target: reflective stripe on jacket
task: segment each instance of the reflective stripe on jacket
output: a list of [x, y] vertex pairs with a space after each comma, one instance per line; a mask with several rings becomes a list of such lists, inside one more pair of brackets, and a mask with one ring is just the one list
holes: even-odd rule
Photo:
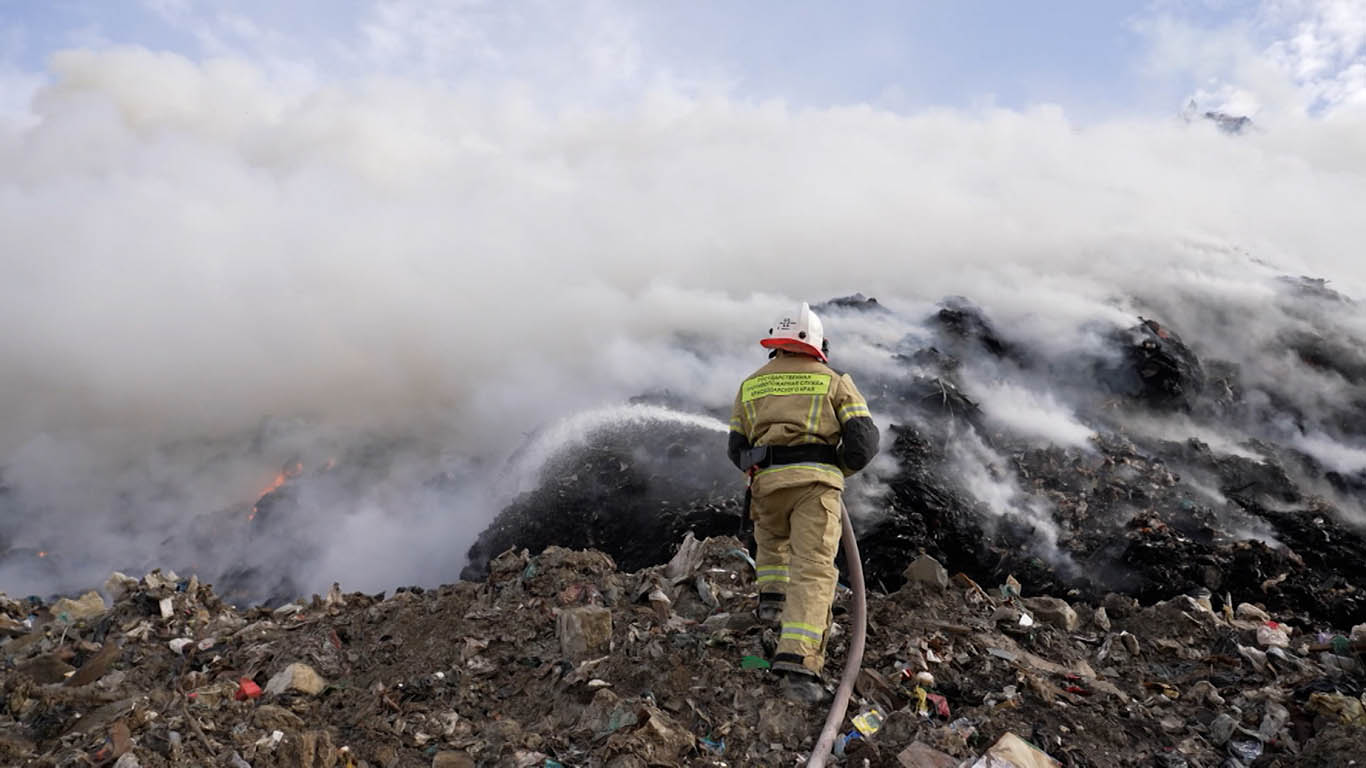
[[732, 411], [728, 451], [731, 461], [742, 470], [740, 453], [753, 446], [788, 446], [819, 444], [838, 447], [839, 466], [816, 461], [774, 465], [757, 471], [754, 483], [754, 493], [811, 483], [820, 483], [843, 489], [843, 477], [864, 468], [877, 452], [879, 435], [863, 397], [847, 374], [841, 374], [811, 356], [781, 352], [742, 383]]

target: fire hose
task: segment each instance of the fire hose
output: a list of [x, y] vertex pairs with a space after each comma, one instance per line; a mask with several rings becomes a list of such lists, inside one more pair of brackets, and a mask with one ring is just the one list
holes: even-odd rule
[[816, 744], [806, 764], [807, 768], [823, 768], [831, 752], [833, 744], [842, 722], [860, 669], [866, 640], [866, 598], [863, 572], [857, 543], [848, 511], [841, 498], [842, 536], [850, 586], [853, 596], [853, 609], [851, 617], [852, 635], [842, 676], [824, 725]]

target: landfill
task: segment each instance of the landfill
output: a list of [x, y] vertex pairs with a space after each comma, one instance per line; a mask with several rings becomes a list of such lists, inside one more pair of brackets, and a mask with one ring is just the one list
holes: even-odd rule
[[[275, 607], [233, 608], [196, 578], [155, 571], [137, 579], [115, 573], [101, 591], [54, 603], [6, 597], [0, 603], [4, 663], [0, 763], [39, 766], [440, 766], [788, 766], [805, 760], [825, 719], [822, 707], [784, 700], [765, 660], [776, 643], [775, 629], [756, 621], [754, 568], [740, 539], [687, 535], [669, 562], [628, 573], [602, 552], [551, 547], [537, 554], [511, 549], [492, 560], [485, 580], [373, 595], [332, 591]], [[1113, 592], [1097, 603], [1032, 595], [1029, 580], [982, 584], [920, 555], [906, 562], [906, 583], [894, 592], [869, 594], [869, 638], [851, 710], [835, 749], [839, 765], [1041, 768], [1045, 766], [1347, 766], [1366, 753], [1366, 625], [1315, 632], [1255, 605], [1186, 594], [1147, 604]], [[837, 599], [831, 666], [839, 669], [849, 636], [846, 589]]]
[[[1286, 424], [1351, 440], [1366, 433], [1361, 408], [1301, 407], [1304, 394], [1245, 378], [1235, 366], [1185, 345], [1178, 330], [1144, 315], [1066, 361], [1043, 365], [966, 298], [948, 297], [902, 341], [866, 343], [889, 363], [853, 373], [886, 428], [881, 464], [846, 492], [869, 590], [866, 653], [829, 765], [956, 768], [1349, 766], [1366, 764], [1366, 539], [1358, 516], [1366, 471], [1326, 465], [1274, 431]], [[741, 477], [725, 460], [721, 437], [693, 420], [604, 427], [545, 459], [538, 485], [512, 498], [466, 552], [450, 552], [452, 583], [393, 588], [383, 593], [302, 594], [287, 568], [310, 554], [301, 547], [211, 574], [180, 566], [121, 574], [73, 594], [0, 596], [0, 765], [67, 766], [543, 767], [791, 766], [805, 763], [826, 718], [823, 707], [784, 700], [770, 665], [778, 634], [755, 617], [757, 594]], [[1307, 308], [1305, 327], [1276, 338], [1278, 348], [1366, 399], [1366, 356], [1319, 320], [1347, 300], [1303, 278], [1277, 288]], [[980, 370], [1064, 394], [1087, 439], [1062, 446], [1004, 427], [981, 410], [977, 393]], [[255, 503], [204, 518], [204, 528], [229, 556], [238, 530], [245, 554], [266, 539], [288, 540], [299, 493], [320, 471], [288, 468]], [[893, 311], [861, 295], [817, 306], [834, 328], [894, 325]], [[845, 665], [852, 596], [842, 588], [836, 599], [826, 683]], [[635, 402], [705, 416], [684, 392], [643, 393]], [[2, 555], [50, 567], [57, 558], [13, 548]]]

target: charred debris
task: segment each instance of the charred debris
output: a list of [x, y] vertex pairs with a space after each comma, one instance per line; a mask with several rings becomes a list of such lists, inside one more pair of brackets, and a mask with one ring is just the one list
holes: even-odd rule
[[[922, 321], [929, 335], [905, 340], [887, 352], [902, 372], [894, 376], [855, 373], [873, 409], [891, 422], [883, 447], [892, 459], [872, 494], [851, 493], [869, 584], [888, 593], [901, 587], [907, 554], [923, 551], [982, 583], [997, 583], [1014, 574], [1040, 594], [1096, 600], [1113, 591], [1147, 602], [1207, 592], [1238, 602], [1254, 601], [1308, 626], [1350, 626], [1366, 620], [1366, 536], [1349, 515], [1360, 513], [1366, 474], [1337, 472], [1285, 441], [1250, 438], [1241, 445], [1216, 449], [1197, 438], [1170, 440], [1131, 427], [1146, 420], [1180, 418], [1193, 423], [1306, 421], [1289, 399], [1264, 386], [1251, 393], [1236, 365], [1192, 350], [1177, 331], [1152, 318], [1138, 317], [1130, 328], [1096, 334], [1101, 344], [1069, 361], [1070, 371], [1033, 360], [1024, 345], [1003, 335], [982, 309], [963, 297], [950, 297]], [[716, 434], [680, 426], [606, 430], [588, 448], [564, 453], [545, 469], [543, 485], [506, 508], [472, 548], [465, 578], [480, 578], [489, 559], [514, 546], [537, 551], [551, 545], [600, 548], [631, 570], [666, 561], [684, 531], [709, 536], [741, 532], [742, 478], [725, 462]], [[963, 375], [964, 360], [988, 361], [998, 376], [1057, 383], [1096, 430], [1084, 447], [1060, 447], [1010, 433], [987, 420]], [[1357, 368], [1366, 358], [1347, 341], [1300, 331], [1284, 348], [1315, 368], [1332, 372], [1363, 392], [1361, 411], [1333, 414], [1336, 427], [1347, 439], [1366, 437], [1366, 374]], [[961, 444], [980, 440], [984, 473], [1010, 493], [1009, 510], [991, 509], [963, 478]], [[875, 300], [856, 294], [816, 308], [834, 317], [890, 312]], [[1316, 280], [1283, 282], [1299, 300], [1329, 303], [1347, 301]]]

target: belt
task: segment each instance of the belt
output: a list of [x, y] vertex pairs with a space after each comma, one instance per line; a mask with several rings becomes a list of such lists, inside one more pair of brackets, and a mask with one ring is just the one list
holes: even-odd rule
[[765, 445], [755, 446], [742, 453], [742, 465], [751, 468], [762, 469], [777, 465], [781, 465], [812, 462], [839, 465], [839, 460], [836, 447], [824, 444], [809, 444], [795, 446]]

